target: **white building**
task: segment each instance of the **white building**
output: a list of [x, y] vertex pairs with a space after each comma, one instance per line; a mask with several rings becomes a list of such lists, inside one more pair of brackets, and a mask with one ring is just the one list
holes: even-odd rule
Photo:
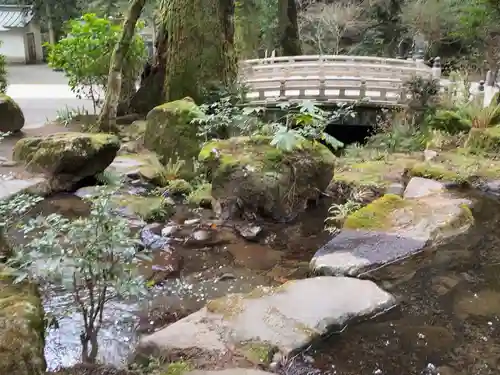
[[33, 18], [34, 15], [31, 6], [4, 5], [0, 4], [0, 54], [4, 55], [8, 63], [21, 63], [26, 64], [42, 62], [43, 58], [42, 41], [41, 33], [39, 24]]

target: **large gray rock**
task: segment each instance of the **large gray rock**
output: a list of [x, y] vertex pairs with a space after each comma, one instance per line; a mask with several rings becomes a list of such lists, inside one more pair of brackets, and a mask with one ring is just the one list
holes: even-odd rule
[[102, 172], [109, 166], [114, 159], [120, 146], [119, 138], [113, 134], [95, 133], [62, 132], [44, 136], [22, 138], [15, 145], [13, 151], [13, 160], [24, 163], [29, 171], [42, 174], [48, 177], [53, 191], [71, 190], [79, 181]]
[[421, 178], [414, 178], [409, 183], [404, 194], [405, 199], [392, 195], [382, 197], [348, 217], [341, 232], [316, 252], [310, 264], [311, 271], [319, 275], [343, 275], [356, 276], [415, 254], [428, 245], [443, 241], [467, 230], [474, 223], [470, 208], [473, 202], [453, 195], [445, 189], [444, 185], [438, 182]]
[[17, 132], [21, 130], [25, 124], [25, 119], [22, 111], [18, 105], [13, 99], [8, 96], [4, 94], [0, 94], [0, 132], [4, 133], [9, 132]]
[[143, 338], [140, 342], [138, 349], [139, 353], [154, 353], [160, 355], [194, 350], [204, 353], [211, 353], [211, 358], [216, 358], [230, 350], [238, 353], [248, 359], [259, 357], [264, 363], [274, 351], [278, 350], [285, 355], [303, 347], [327, 332], [340, 331], [354, 319], [366, 318], [395, 306], [395, 298], [381, 289], [372, 281], [340, 277], [316, 277], [308, 279], [291, 281], [278, 287], [258, 288], [248, 294], [234, 294], [211, 301], [202, 309], [171, 325]]

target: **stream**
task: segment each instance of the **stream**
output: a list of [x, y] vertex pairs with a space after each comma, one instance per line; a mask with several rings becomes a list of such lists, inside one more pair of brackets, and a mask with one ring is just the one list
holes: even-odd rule
[[[497, 374], [500, 367], [500, 256], [500, 202], [485, 196], [478, 196], [478, 202], [473, 210], [477, 223], [467, 234], [459, 236], [447, 244], [428, 249], [413, 257], [378, 270], [367, 276], [401, 300], [400, 307], [383, 316], [348, 328], [340, 334], [331, 336], [313, 350], [306, 351], [298, 360], [313, 373], [344, 375], [480, 375]], [[185, 272], [181, 278], [167, 280], [164, 285], [153, 288], [145, 300], [135, 302], [117, 301], [109, 305], [105, 313], [105, 324], [100, 333], [99, 362], [122, 366], [127, 360], [140, 335], [177, 320], [202, 307], [207, 300], [232, 292], [246, 292], [258, 285], [274, 285], [286, 279], [307, 277], [309, 261], [317, 249], [328, 240], [328, 235], [322, 231], [326, 207], [320, 207], [295, 224], [265, 227], [265, 236], [257, 243], [244, 241], [208, 248], [178, 248], [185, 260]], [[80, 317], [72, 309], [72, 297], [53, 287], [43, 289], [45, 310], [58, 318], [59, 328], [47, 330], [45, 354], [50, 370], [74, 364], [80, 359]], [[40, 210], [45, 213], [57, 212], [72, 215], [81, 214], [85, 209], [80, 200], [70, 194], [45, 200]]]

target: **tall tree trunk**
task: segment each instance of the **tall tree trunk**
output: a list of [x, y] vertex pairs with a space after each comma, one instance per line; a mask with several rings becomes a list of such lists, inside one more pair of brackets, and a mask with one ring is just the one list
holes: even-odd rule
[[116, 132], [116, 124], [117, 108], [119, 103], [122, 83], [122, 73], [124, 62], [135, 33], [136, 23], [140, 16], [146, 0], [133, 0], [131, 4], [126, 18], [124, 22], [122, 33], [111, 58], [107, 89], [105, 99], [98, 121], [99, 129], [104, 132]]
[[165, 22], [165, 32], [167, 37], [166, 68], [164, 86], [164, 97], [167, 102], [189, 96], [196, 102], [200, 102], [214, 89], [228, 87], [234, 82], [237, 72], [236, 57], [234, 49], [234, 0], [167, 0], [163, 15]]
[[301, 45], [299, 35], [297, 19], [297, 9], [296, 0], [278, 0], [279, 12], [279, 39], [281, 54], [284, 56], [292, 56], [301, 55], [302, 53]]

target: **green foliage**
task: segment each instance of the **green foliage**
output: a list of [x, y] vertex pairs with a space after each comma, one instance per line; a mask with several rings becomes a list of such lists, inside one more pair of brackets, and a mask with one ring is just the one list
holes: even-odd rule
[[[51, 67], [63, 70], [68, 78], [71, 90], [76, 93], [79, 98], [87, 98], [93, 101], [95, 110], [97, 105], [101, 100], [100, 96], [106, 88], [111, 57], [114, 47], [118, 40], [123, 27], [108, 19], [98, 17], [94, 14], [86, 14], [80, 19], [70, 20], [66, 26], [68, 34], [55, 45], [46, 45], [49, 49], [48, 61]], [[143, 39], [137, 34], [133, 40], [126, 58], [124, 73], [124, 79], [130, 78], [135, 79], [141, 69], [146, 55], [146, 51]], [[138, 24], [138, 31], [142, 28], [143, 24]]]
[[128, 297], [137, 295], [145, 291], [145, 285], [135, 266], [140, 256], [148, 258], [135, 250], [137, 242], [131, 234], [128, 221], [116, 215], [113, 209], [112, 199], [115, 191], [106, 187], [101, 189], [98, 195], [89, 200], [92, 208], [89, 216], [76, 219], [71, 221], [57, 214], [38, 217], [29, 221], [24, 228], [24, 233], [32, 238], [28, 245], [17, 250], [14, 257], [10, 259], [8, 264], [16, 270], [17, 283], [28, 277], [38, 281], [48, 281], [58, 284], [72, 294], [76, 308], [82, 314], [84, 326], [81, 338], [83, 348], [82, 353], [82, 360], [95, 360], [93, 351], [88, 352], [89, 342], [96, 349], [98, 334], [103, 321], [103, 311], [108, 302], [119, 297]]
[[0, 232], [4, 231], [16, 223], [19, 219], [25, 215], [37, 204], [44, 199], [39, 196], [27, 194], [18, 194], [8, 199], [4, 200], [0, 200]]
[[262, 107], [247, 107], [243, 109], [233, 104], [230, 98], [224, 98], [220, 101], [200, 108], [206, 113], [204, 118], [194, 120], [199, 126], [200, 135], [207, 139], [214, 137], [225, 138], [233, 136], [244, 136], [263, 135], [272, 137], [271, 144], [280, 149], [288, 151], [298, 146], [305, 140], [314, 141], [322, 141], [332, 148], [337, 149], [343, 147], [343, 143], [339, 141], [325, 132], [326, 127], [330, 121], [353, 115], [352, 107], [341, 103], [333, 113], [329, 113], [321, 109], [309, 101], [304, 101], [296, 106], [286, 103], [280, 104], [280, 109], [287, 113], [276, 121], [267, 123], [259, 119], [265, 114], [266, 109]]
[[[0, 54], [0, 93], [5, 94], [7, 90], [8, 83], [7, 81], [7, 77], [6, 60], [4, 55]], [[0, 47], [3, 43], [3, 41], [0, 41]]]
[[325, 220], [325, 230], [333, 234], [338, 232], [346, 218], [352, 213], [360, 209], [364, 205], [355, 201], [349, 200], [342, 204], [335, 203], [330, 206], [328, 210], [328, 216]]

